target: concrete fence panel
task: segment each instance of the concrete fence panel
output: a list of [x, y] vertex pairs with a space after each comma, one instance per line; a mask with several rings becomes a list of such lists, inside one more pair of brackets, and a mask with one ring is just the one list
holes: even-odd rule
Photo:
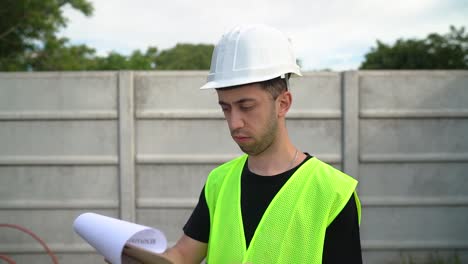
[[[0, 73], [0, 223], [19, 224], [32, 230], [45, 240], [59, 257], [61, 263], [103, 263], [102, 257], [72, 231], [72, 222], [80, 213], [91, 211], [160, 228], [173, 244], [182, 233], [181, 229], [195, 205], [206, 178], [212, 168], [242, 153], [231, 139], [214, 91], [199, 91], [207, 76], [205, 71], [165, 72], [123, 71], [119, 72], [96, 72]], [[292, 79], [293, 106], [288, 115], [287, 125], [293, 142], [302, 150], [331, 164], [359, 180], [358, 190], [363, 206], [361, 236], [365, 263], [402, 263], [409, 258], [421, 262], [436, 254], [442, 257], [457, 256], [463, 263], [468, 262], [468, 71], [351, 71], [305, 73], [303, 77]], [[0, 251], [12, 257], [19, 263], [51, 263], [40, 246], [29, 237], [14, 230], [0, 229]]]

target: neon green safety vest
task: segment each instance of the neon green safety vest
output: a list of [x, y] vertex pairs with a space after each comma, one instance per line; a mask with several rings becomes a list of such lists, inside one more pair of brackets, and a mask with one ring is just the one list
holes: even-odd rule
[[321, 263], [326, 229], [345, 206], [354, 192], [358, 210], [358, 220], [360, 224], [361, 210], [360, 203], [355, 191], [357, 184], [356, 180], [314, 157], [305, 162], [291, 177], [283, 186], [270, 203], [257, 227], [248, 249], [245, 241], [241, 210], [240, 194], [242, 169], [247, 159], [247, 155], [243, 155], [220, 166], [212, 171], [208, 177], [205, 187], [205, 197], [210, 211], [210, 232], [207, 256], [207, 262], [211, 264], [235, 264], [244, 263], [259, 264], [290, 263]]

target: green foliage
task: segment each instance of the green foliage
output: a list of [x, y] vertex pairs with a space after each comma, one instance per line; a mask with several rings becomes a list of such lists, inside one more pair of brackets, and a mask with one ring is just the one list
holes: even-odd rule
[[173, 48], [162, 51], [156, 59], [156, 63], [157, 69], [164, 70], [178, 70], [201, 69], [209, 69], [210, 67], [211, 57], [214, 47], [213, 45], [201, 44], [196, 45], [192, 44], [178, 44]]
[[98, 58], [96, 59], [97, 63], [97, 70], [123, 70], [128, 69], [128, 65], [127, 58], [123, 55], [120, 54], [116, 52], [112, 52], [106, 57]]
[[0, 5], [0, 71], [46, 71], [111, 70], [150, 70], [159, 69], [166, 70], [209, 69], [213, 45], [178, 44], [173, 48], [159, 52], [156, 47], [150, 47], [144, 52], [136, 50], [127, 56], [112, 51], [106, 56], [96, 56], [96, 50], [85, 45], [71, 45], [68, 39], [56, 37], [59, 29], [66, 26], [67, 20], [63, 15], [62, 7], [69, 5], [73, 8], [88, 16], [92, 14], [93, 8], [90, 2], [86, 0], [1, 0]]
[[[88, 16], [92, 14], [93, 9], [91, 3], [85, 0], [2, 0], [0, 3], [0, 70], [24, 70], [28, 68], [29, 61], [35, 57], [37, 51], [40, 50], [42, 45], [53, 37], [60, 28], [66, 26], [67, 19], [63, 16], [62, 7], [68, 4], [73, 8]], [[52, 40], [60, 42], [62, 40]]]
[[85, 45], [69, 45], [67, 38], [61, 38], [49, 37], [45, 42], [43, 48], [35, 52], [29, 59], [26, 64], [29, 70], [38, 71], [68, 71], [72, 70], [76, 71], [89, 70], [190, 70], [200, 70], [209, 68], [213, 46], [209, 45], [177, 44], [176, 47], [163, 51], [159, 53], [157, 47], [149, 47], [144, 53], [139, 50], [135, 50], [128, 56], [126, 56], [114, 51], [110, 52], [107, 56], [97, 56], [95, 50]]
[[143, 54], [139, 51], [137, 50], [133, 52], [129, 58], [129, 69], [138, 70], [149, 70], [154, 69], [156, 68], [157, 52], [157, 48], [155, 47], [149, 47], [146, 52], [147, 53]]
[[377, 39], [377, 47], [371, 49], [371, 51], [365, 55], [365, 61], [361, 64], [360, 69], [468, 69], [468, 33], [465, 33], [465, 27], [458, 29], [451, 25], [450, 32], [444, 35], [440, 35], [436, 33], [429, 34], [425, 39], [398, 39], [393, 46], [381, 42]]
[[127, 57], [116, 52], [112, 52], [106, 57], [99, 57], [95, 58], [96, 66], [93, 70], [150, 70], [155, 69], [155, 62], [157, 55], [157, 47], [149, 47], [144, 54], [138, 50], [135, 50], [131, 55]]
[[46, 40], [42, 49], [35, 52], [33, 56], [30, 57], [30, 61], [29, 68], [44, 71], [55, 71], [86, 70], [95, 68], [95, 62], [93, 58], [95, 53], [95, 50], [84, 45], [78, 45], [69, 47], [65, 46], [69, 39], [63, 38], [58, 39], [50, 35]]

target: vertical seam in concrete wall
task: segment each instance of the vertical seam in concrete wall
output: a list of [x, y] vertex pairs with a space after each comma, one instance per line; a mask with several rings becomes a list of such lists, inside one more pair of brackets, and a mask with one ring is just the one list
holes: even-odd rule
[[135, 204], [135, 152], [134, 107], [134, 95], [133, 72], [129, 71], [120, 71], [118, 74], [118, 109], [119, 117], [118, 136], [119, 165], [119, 180], [120, 218], [129, 221], [135, 221]]
[[359, 76], [357, 71], [348, 71], [341, 73], [342, 93], [342, 159], [344, 172], [352, 176], [357, 179], [359, 178]]

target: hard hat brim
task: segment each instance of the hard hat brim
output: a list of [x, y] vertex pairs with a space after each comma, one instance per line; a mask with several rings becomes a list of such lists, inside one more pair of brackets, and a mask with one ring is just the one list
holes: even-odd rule
[[[265, 75], [260, 78], [250, 78], [252, 77], [237, 78], [225, 80], [225, 79], [219, 80], [221, 81], [213, 80], [209, 81], [201, 87], [200, 88], [201, 90], [208, 89], [219, 89], [248, 84], [260, 82], [270, 80], [279, 77], [283, 75], [283, 73], [278, 73], [280, 74]], [[288, 73], [293, 73], [293, 74], [298, 76], [302, 76], [302, 75], [299, 69], [295, 69], [291, 71]]]

